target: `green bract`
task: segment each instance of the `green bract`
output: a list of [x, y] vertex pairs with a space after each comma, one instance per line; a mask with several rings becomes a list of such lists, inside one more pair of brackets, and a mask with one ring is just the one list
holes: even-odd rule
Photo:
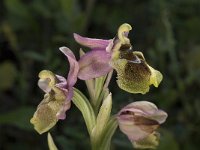
[[135, 148], [142, 149], [151, 149], [149, 148], [154, 149], [156, 149], [159, 144], [160, 136], [161, 135], [157, 132], [154, 132], [145, 138], [141, 140], [136, 142], [132, 142], [132, 143]]

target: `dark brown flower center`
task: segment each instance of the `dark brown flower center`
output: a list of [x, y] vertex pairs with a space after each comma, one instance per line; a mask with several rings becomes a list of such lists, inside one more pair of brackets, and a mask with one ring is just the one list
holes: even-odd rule
[[131, 111], [130, 111], [126, 110], [128, 111], [124, 111], [119, 115], [127, 115], [131, 118], [128, 119], [131, 119], [134, 123], [135, 125], [139, 127], [146, 132], [151, 133], [156, 130], [159, 126], [159, 122], [158, 122], [155, 120], [147, 118], [143, 116], [139, 116], [135, 115], [135, 113]]
[[159, 125], [159, 123], [155, 120], [149, 119], [142, 116], [138, 116], [134, 115], [133, 118], [135, 125], [143, 125], [150, 126], [155, 125]]
[[120, 53], [119, 58], [122, 59], [126, 59], [128, 61], [125, 67], [125, 78], [131, 81], [132, 81], [136, 82], [141, 81], [145, 79], [145, 80], [149, 80], [151, 73], [150, 69], [148, 67], [144, 58], [141, 54], [138, 53], [133, 51], [131, 45], [122, 45], [120, 49]]

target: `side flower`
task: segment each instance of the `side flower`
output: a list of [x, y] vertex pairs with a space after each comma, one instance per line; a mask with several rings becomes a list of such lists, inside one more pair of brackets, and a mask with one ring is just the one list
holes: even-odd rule
[[68, 74], [67, 81], [64, 77], [57, 75], [56, 75], [50, 71], [46, 70], [41, 71], [39, 74], [39, 78], [38, 85], [45, 93], [43, 100], [42, 100], [38, 106], [36, 111], [30, 121], [33, 124], [36, 131], [41, 134], [48, 131], [50, 129], [56, 124], [59, 119], [65, 119], [66, 116], [65, 113], [70, 107], [71, 105], [71, 100], [73, 96], [73, 87], [77, 80], [77, 78], [79, 67], [75, 57], [73, 53], [69, 49], [65, 47], [61, 47], [60, 49], [67, 57], [69, 61], [70, 65], [70, 69]]
[[118, 113], [117, 118], [120, 130], [125, 134], [127, 135], [130, 141], [131, 141], [135, 148], [155, 148], [158, 146], [159, 142], [159, 133], [155, 130], [157, 130], [160, 124], [164, 123], [167, 117], [167, 113], [163, 111], [158, 109], [153, 103], [145, 101], [137, 101], [139, 102], [134, 102], [130, 104], [125, 107]]
[[144, 94], [149, 91], [149, 86], [153, 84], [157, 88], [163, 78], [161, 73], [148, 65], [142, 53], [138, 51], [134, 51], [128, 37], [128, 33], [132, 28], [130, 25], [125, 23], [119, 27], [117, 36], [113, 39], [106, 40], [100, 39], [96, 39], [83, 37], [77, 34], [74, 34], [74, 37], [77, 42], [82, 45], [90, 48], [91, 50], [84, 55], [80, 58], [79, 63], [80, 68], [78, 77], [83, 80], [86, 80], [102, 76], [106, 74], [114, 68], [117, 72], [117, 80], [118, 86], [122, 89], [131, 93], [140, 93]]

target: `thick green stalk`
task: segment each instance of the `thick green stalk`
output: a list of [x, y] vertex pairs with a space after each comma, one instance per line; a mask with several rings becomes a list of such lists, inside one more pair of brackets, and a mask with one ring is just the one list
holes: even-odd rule
[[101, 138], [101, 142], [100, 144], [101, 150], [110, 150], [111, 141], [112, 137], [114, 134], [118, 126], [118, 123], [115, 117], [111, 117], [111, 118], [108, 123], [102, 134]]
[[95, 105], [94, 110], [95, 114], [97, 114], [100, 107], [101, 103], [104, 98], [106, 98], [106, 97], [109, 93], [109, 91], [107, 87], [105, 90], [104, 88], [101, 92], [101, 93], [98, 98], [96, 102], [96, 107]]
[[110, 150], [111, 141], [112, 137], [114, 134], [118, 126], [118, 125], [117, 121], [115, 117], [111, 117], [109, 121], [101, 134], [101, 136], [97, 138], [99, 139], [96, 141], [91, 141], [92, 143], [92, 150]]
[[108, 150], [110, 149], [110, 145], [111, 139], [118, 125], [116, 119], [114, 118], [110, 118], [110, 116], [112, 105], [112, 99], [111, 92], [109, 95], [108, 85], [110, 81], [112, 74], [112, 70], [108, 75], [94, 79], [90, 80], [87, 80], [86, 83], [90, 97], [90, 103], [88, 100], [79, 90], [75, 89], [74, 88], [74, 92], [73, 103], [78, 107], [82, 114], [84, 118], [90, 137], [92, 150]]
[[[96, 78], [95, 81], [95, 100], [97, 100], [99, 97], [102, 91], [103, 87], [106, 77], [107, 76], [103, 76], [103, 77]], [[95, 102], [96, 105], [96, 101]]]
[[95, 97], [95, 89], [94, 85], [95, 83], [94, 79], [90, 79], [92, 80], [85, 80], [85, 81], [88, 91], [90, 98], [90, 99], [92, 103], [93, 106], [95, 104], [93, 104]]
[[92, 140], [92, 145], [93, 149], [97, 149], [94, 147], [98, 147], [99, 144], [101, 140], [101, 136], [110, 118], [110, 115], [112, 107], [112, 94], [110, 93], [103, 101], [102, 105], [97, 116], [96, 120], [96, 124], [93, 130], [91, 138]]

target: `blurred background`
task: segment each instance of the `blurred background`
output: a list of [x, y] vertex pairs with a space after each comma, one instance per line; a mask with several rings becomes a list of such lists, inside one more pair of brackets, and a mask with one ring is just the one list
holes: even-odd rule
[[[115, 36], [119, 25], [126, 22], [132, 25], [133, 29], [129, 35], [135, 50], [138, 50], [143, 52], [149, 64], [163, 73], [164, 78], [158, 89], [153, 87], [146, 95], [137, 94], [133, 95], [125, 92], [119, 89], [115, 81], [115, 73], [110, 86], [110, 90], [113, 94], [113, 114], [117, 113], [121, 108], [131, 102], [139, 100], [146, 100], [154, 102], [160, 108], [166, 111], [169, 115], [167, 122], [160, 127], [161, 138], [159, 150], [198, 150], [200, 145], [200, 45], [200, 0], [194, 0], [95, 0], [1, 0], [0, 3], [0, 150], [43, 150], [48, 149], [47, 145], [46, 134], [40, 135], [35, 131], [29, 121], [43, 97], [43, 92], [37, 87], [38, 73], [44, 69], [48, 69], [60, 75], [67, 76], [69, 66], [66, 57], [57, 49], [65, 45], [72, 49], [78, 59], [78, 53], [80, 46], [74, 42], [73, 33], [75, 32], [85, 36], [92, 37], [109, 39]], [[67, 119], [59, 122], [51, 131], [54, 140], [60, 150], [86, 150], [90, 149], [88, 136], [85, 125], [80, 112], [75, 106], [73, 106], [67, 113]], [[132, 147], [126, 136], [118, 130], [113, 138], [112, 150], [131, 150]], [[79, 81], [76, 86], [82, 91], [86, 93], [84, 81]]]

